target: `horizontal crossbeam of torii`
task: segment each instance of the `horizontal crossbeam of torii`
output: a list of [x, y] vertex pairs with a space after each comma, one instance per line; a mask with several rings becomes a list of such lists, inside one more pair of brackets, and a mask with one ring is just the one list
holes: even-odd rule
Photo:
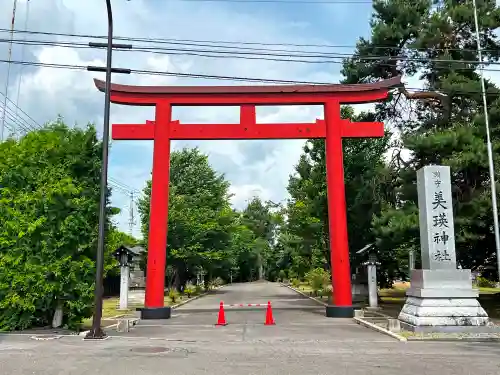
[[[326, 307], [326, 315], [330, 317], [349, 317], [353, 314], [344, 181], [342, 139], [356, 137], [382, 137], [384, 133], [383, 123], [377, 122], [354, 123], [340, 116], [340, 104], [370, 103], [386, 99], [390, 90], [401, 85], [401, 76], [370, 84], [295, 85], [253, 86], [133, 86], [111, 84], [111, 102], [119, 104], [145, 106], [156, 106], [155, 119], [144, 124], [112, 124], [112, 138], [116, 140], [154, 140], [152, 181], [145, 307], [142, 311], [142, 319], [170, 318], [170, 309], [164, 306], [164, 293], [167, 239], [170, 151], [170, 140], [243, 139], [301, 139], [324, 138], [326, 143], [327, 191], [333, 292], [331, 305]], [[323, 105], [325, 119], [309, 123], [298, 123], [262, 124], [256, 122], [256, 107], [260, 105]], [[240, 124], [183, 124], [171, 118], [172, 106], [240, 106]], [[96, 87], [101, 91], [105, 91], [105, 82], [95, 79]]]

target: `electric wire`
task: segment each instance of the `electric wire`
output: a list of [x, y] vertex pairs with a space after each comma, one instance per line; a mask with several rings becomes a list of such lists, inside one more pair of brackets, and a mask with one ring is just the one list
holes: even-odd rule
[[[252, 49], [274, 51], [289, 52], [289, 50], [282, 50], [262, 48], [241, 47], [241, 45], [295, 47], [339, 49], [343, 48], [348, 49], [356, 49], [356, 45], [308, 44], [303, 44], [279, 42], [261, 42], [239, 41], [217, 40], [202, 40], [190, 39], [168, 38], [151, 38], [120, 36], [114, 36], [114, 40], [134, 42], [145, 42], [157, 44], [187, 45], [191, 45], [209, 47], [215, 47], [239, 49]], [[47, 32], [42, 31], [20, 30], [14, 30], [14, 33], [36, 35], [73, 37], [87, 39], [106, 39], [107, 35], [100, 35], [69, 33]], [[476, 52], [475, 48], [444, 48], [419, 48], [408, 46], [403, 49], [414, 51], [441, 51], [445, 52], [450, 51], [457, 51]], [[387, 46], [379, 45], [370, 47], [376, 50], [393, 50], [397, 48], [393, 46]], [[484, 49], [483, 52], [498, 53], [498, 51], [493, 49]], [[0, 28], [0, 33], [5, 32], [10, 32], [10, 29]], [[296, 52], [308, 52], [306, 51], [293, 51]]]
[[[5, 119], [6, 117], [5, 127], [13, 133], [20, 135], [28, 134], [29, 132], [43, 129], [43, 126], [35, 120], [9, 98], [7, 96], [6, 101], [7, 105], [5, 108], [1, 102], [0, 105], [0, 111], [5, 111]], [[123, 182], [122, 182], [115, 178], [109, 176], [108, 180], [116, 189], [126, 193], [134, 192], [141, 195], [140, 191]], [[4, 96], [4, 94], [0, 92], [0, 96]], [[15, 110], [11, 108], [13, 106]]]
[[[290, 62], [313, 63], [333, 63], [342, 64], [343, 60], [364, 61], [372, 61], [376, 62], [378, 60], [416, 62], [447, 63], [470, 65], [477, 65], [481, 64], [492, 65], [500, 65], [498, 61], [481, 62], [476, 60], [436, 59], [431, 59], [423, 57], [411, 57], [396, 55], [369, 55], [359, 56], [355, 54], [349, 53], [330, 52], [326, 53], [321, 51], [302, 51], [294, 50], [253, 48], [243, 47], [236, 48], [232, 46], [217, 46], [218, 50], [211, 49], [162, 47], [146, 45], [131, 48], [133, 49], [114, 49], [117, 51], [138, 52], [142, 52], [167, 55], [193, 55], [205, 57], [240, 58], [270, 60]], [[0, 38], [0, 43], [10, 43], [22, 45], [59, 47], [65, 48], [88, 49], [93, 48], [86, 43], [74, 41], [59, 41], [39, 40], [17, 39], [10, 40], [5, 38]], [[320, 58], [324, 60], [293, 60], [289, 57], [305, 59]], [[190, 44], [191, 46], [198, 47], [216, 47], [211, 45]]]
[[[235, 76], [227, 76], [191, 73], [171, 72], [166, 72], [147, 70], [135, 69], [131, 69], [131, 73], [154, 76], [154, 75], [163, 76], [171, 76], [184, 78], [197, 79], [226, 80], [224, 81], [238, 81], [258, 83], [302, 84], [319, 85], [324, 85], [333, 84], [330, 82], [301, 81], [299, 80], [287, 80], [259, 78]], [[51, 68], [58, 69], [81, 70], [87, 70], [87, 66], [78, 65], [46, 63], [26, 61], [16, 61], [0, 60], [0, 63], [5, 63], [18, 64], [30, 66]], [[454, 90], [455, 94], [469, 94], [480, 93], [480, 91], [468, 90]], [[428, 91], [424, 88], [418, 87], [405, 87], [408, 89], [418, 91]], [[499, 96], [498, 90], [494, 89], [486, 94]], [[488, 71], [496, 71], [498, 70], [491, 69]]]

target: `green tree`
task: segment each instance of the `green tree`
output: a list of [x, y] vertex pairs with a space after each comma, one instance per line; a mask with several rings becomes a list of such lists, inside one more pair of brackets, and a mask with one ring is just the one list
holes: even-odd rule
[[[31, 132], [18, 140], [10, 139], [0, 144], [0, 215], [2, 222], [0, 229], [0, 330], [14, 330], [49, 324], [57, 307], [62, 306], [64, 314], [63, 324], [74, 327], [82, 318], [90, 316], [92, 307], [98, 220], [99, 188], [101, 160], [101, 143], [97, 138], [95, 128], [90, 125], [85, 129], [69, 128], [59, 119], [40, 130]], [[108, 207], [108, 216], [117, 211]], [[111, 257], [107, 256], [106, 263], [111, 262]]]
[[241, 223], [241, 215], [236, 220], [235, 226], [232, 232], [231, 245], [229, 257], [231, 264], [230, 271], [234, 271], [233, 279], [242, 282], [250, 281], [258, 275], [259, 259], [258, 249], [255, 245], [256, 237], [255, 233], [247, 227]]
[[[430, 164], [442, 164], [451, 166], [453, 203], [455, 220], [457, 259], [462, 268], [473, 268], [495, 260], [490, 191], [480, 84], [476, 63], [470, 63], [477, 60], [473, 6], [471, 1], [420, 0], [411, 2], [401, 0], [377, 1], [373, 3], [372, 32], [370, 39], [360, 39], [354, 57], [345, 61], [343, 71], [347, 83], [371, 82], [399, 75], [419, 78], [424, 84], [424, 91], [411, 94], [403, 89], [389, 101], [378, 106], [378, 117], [394, 125], [399, 132], [402, 150], [406, 148], [409, 158], [394, 158], [392, 167], [397, 176], [394, 197], [373, 222], [377, 245], [387, 259], [405, 259], [409, 250], [419, 250], [417, 195], [415, 186], [417, 169]], [[486, 61], [498, 61], [499, 40], [494, 31], [500, 26], [500, 10], [493, 1], [478, 1], [479, 31]], [[486, 84], [495, 158], [499, 150], [500, 97], [498, 88], [489, 80]], [[405, 263], [399, 262], [399, 268], [391, 276], [404, 271]], [[385, 56], [379, 59], [361, 60], [368, 55]], [[497, 159], [496, 164], [496, 175], [500, 170]], [[407, 107], [402, 109], [401, 102]]]
[[[300, 243], [287, 240], [292, 246], [291, 256], [294, 270], [300, 278], [311, 269], [330, 267], [330, 260], [325, 152], [325, 140], [309, 140], [304, 147], [304, 152], [301, 156], [294, 175], [290, 177], [288, 191], [291, 196], [287, 209], [288, 220], [286, 232], [302, 239]], [[344, 163], [344, 180], [346, 196], [349, 246], [352, 253], [374, 240], [371, 230], [371, 220], [373, 215], [379, 213], [390, 191], [386, 188], [393, 178], [384, 163], [384, 156], [389, 146], [389, 135], [380, 139], [348, 139], [343, 141]], [[352, 107], [343, 107], [341, 113], [343, 118], [349, 118], [355, 121], [374, 121], [373, 115], [364, 113], [356, 117]]]
[[[168, 283], [179, 289], [190, 279], [195, 275], [198, 269], [204, 269], [207, 273], [207, 280], [222, 275], [227, 276], [228, 260], [228, 251], [230, 247], [231, 235], [234, 225], [234, 214], [230, 206], [229, 200], [230, 196], [228, 192], [229, 184], [222, 175], [216, 173], [208, 162], [208, 157], [195, 148], [176, 151], [171, 154], [169, 209], [167, 252]], [[139, 210], [141, 217], [143, 235], [146, 243], [148, 238], [151, 185], [150, 180], [144, 191], [144, 196], [139, 202]]]
[[253, 248], [257, 261], [255, 272], [255, 277], [265, 276], [269, 279], [275, 279], [277, 276], [277, 270], [275, 264], [275, 259], [273, 249], [272, 251], [276, 232], [278, 226], [282, 220], [279, 209], [279, 205], [269, 201], [264, 203], [259, 197], [254, 197], [243, 211], [241, 217], [241, 223], [253, 232], [254, 237], [253, 244]]

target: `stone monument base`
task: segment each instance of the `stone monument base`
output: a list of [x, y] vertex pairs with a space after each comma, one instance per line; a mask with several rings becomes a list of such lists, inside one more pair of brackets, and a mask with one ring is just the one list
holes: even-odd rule
[[408, 297], [405, 304], [398, 317], [404, 329], [419, 332], [489, 332], [492, 328], [488, 316], [477, 300], [478, 296], [478, 291], [472, 288], [471, 271], [459, 269], [441, 269], [439, 270], [412, 270], [411, 277], [411, 286], [406, 293]]

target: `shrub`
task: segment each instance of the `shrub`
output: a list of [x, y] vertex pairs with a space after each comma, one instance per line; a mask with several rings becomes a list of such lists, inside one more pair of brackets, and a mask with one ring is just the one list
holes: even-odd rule
[[172, 303], [175, 303], [177, 299], [179, 296], [178, 292], [173, 288], [169, 290], [169, 297]]
[[203, 286], [198, 284], [194, 287], [194, 291], [196, 295], [202, 294], [203, 292]]
[[327, 287], [330, 281], [330, 273], [322, 268], [316, 268], [306, 273], [306, 279], [308, 283], [313, 290], [317, 294], [321, 290]]
[[280, 270], [278, 274], [278, 278], [280, 282], [281, 281], [283, 282], [286, 278], [286, 272], [284, 270]]
[[298, 288], [300, 285], [300, 280], [298, 279], [293, 279], [291, 282], [293, 287]]
[[195, 288], [192, 283], [187, 283], [184, 289], [184, 292], [187, 296], [189, 299], [195, 292]]
[[223, 282], [222, 278], [219, 277], [215, 278], [212, 282], [212, 286], [215, 287], [219, 287], [223, 285], [224, 284], [224, 280]]
[[496, 287], [496, 283], [493, 281], [492, 281], [480, 276], [479, 275], [476, 279], [476, 286], [479, 287], [488, 288], [492, 288]]
[[332, 286], [330, 285], [326, 285], [328, 286], [324, 286], [320, 292], [320, 295], [324, 297], [328, 297], [332, 295]]

